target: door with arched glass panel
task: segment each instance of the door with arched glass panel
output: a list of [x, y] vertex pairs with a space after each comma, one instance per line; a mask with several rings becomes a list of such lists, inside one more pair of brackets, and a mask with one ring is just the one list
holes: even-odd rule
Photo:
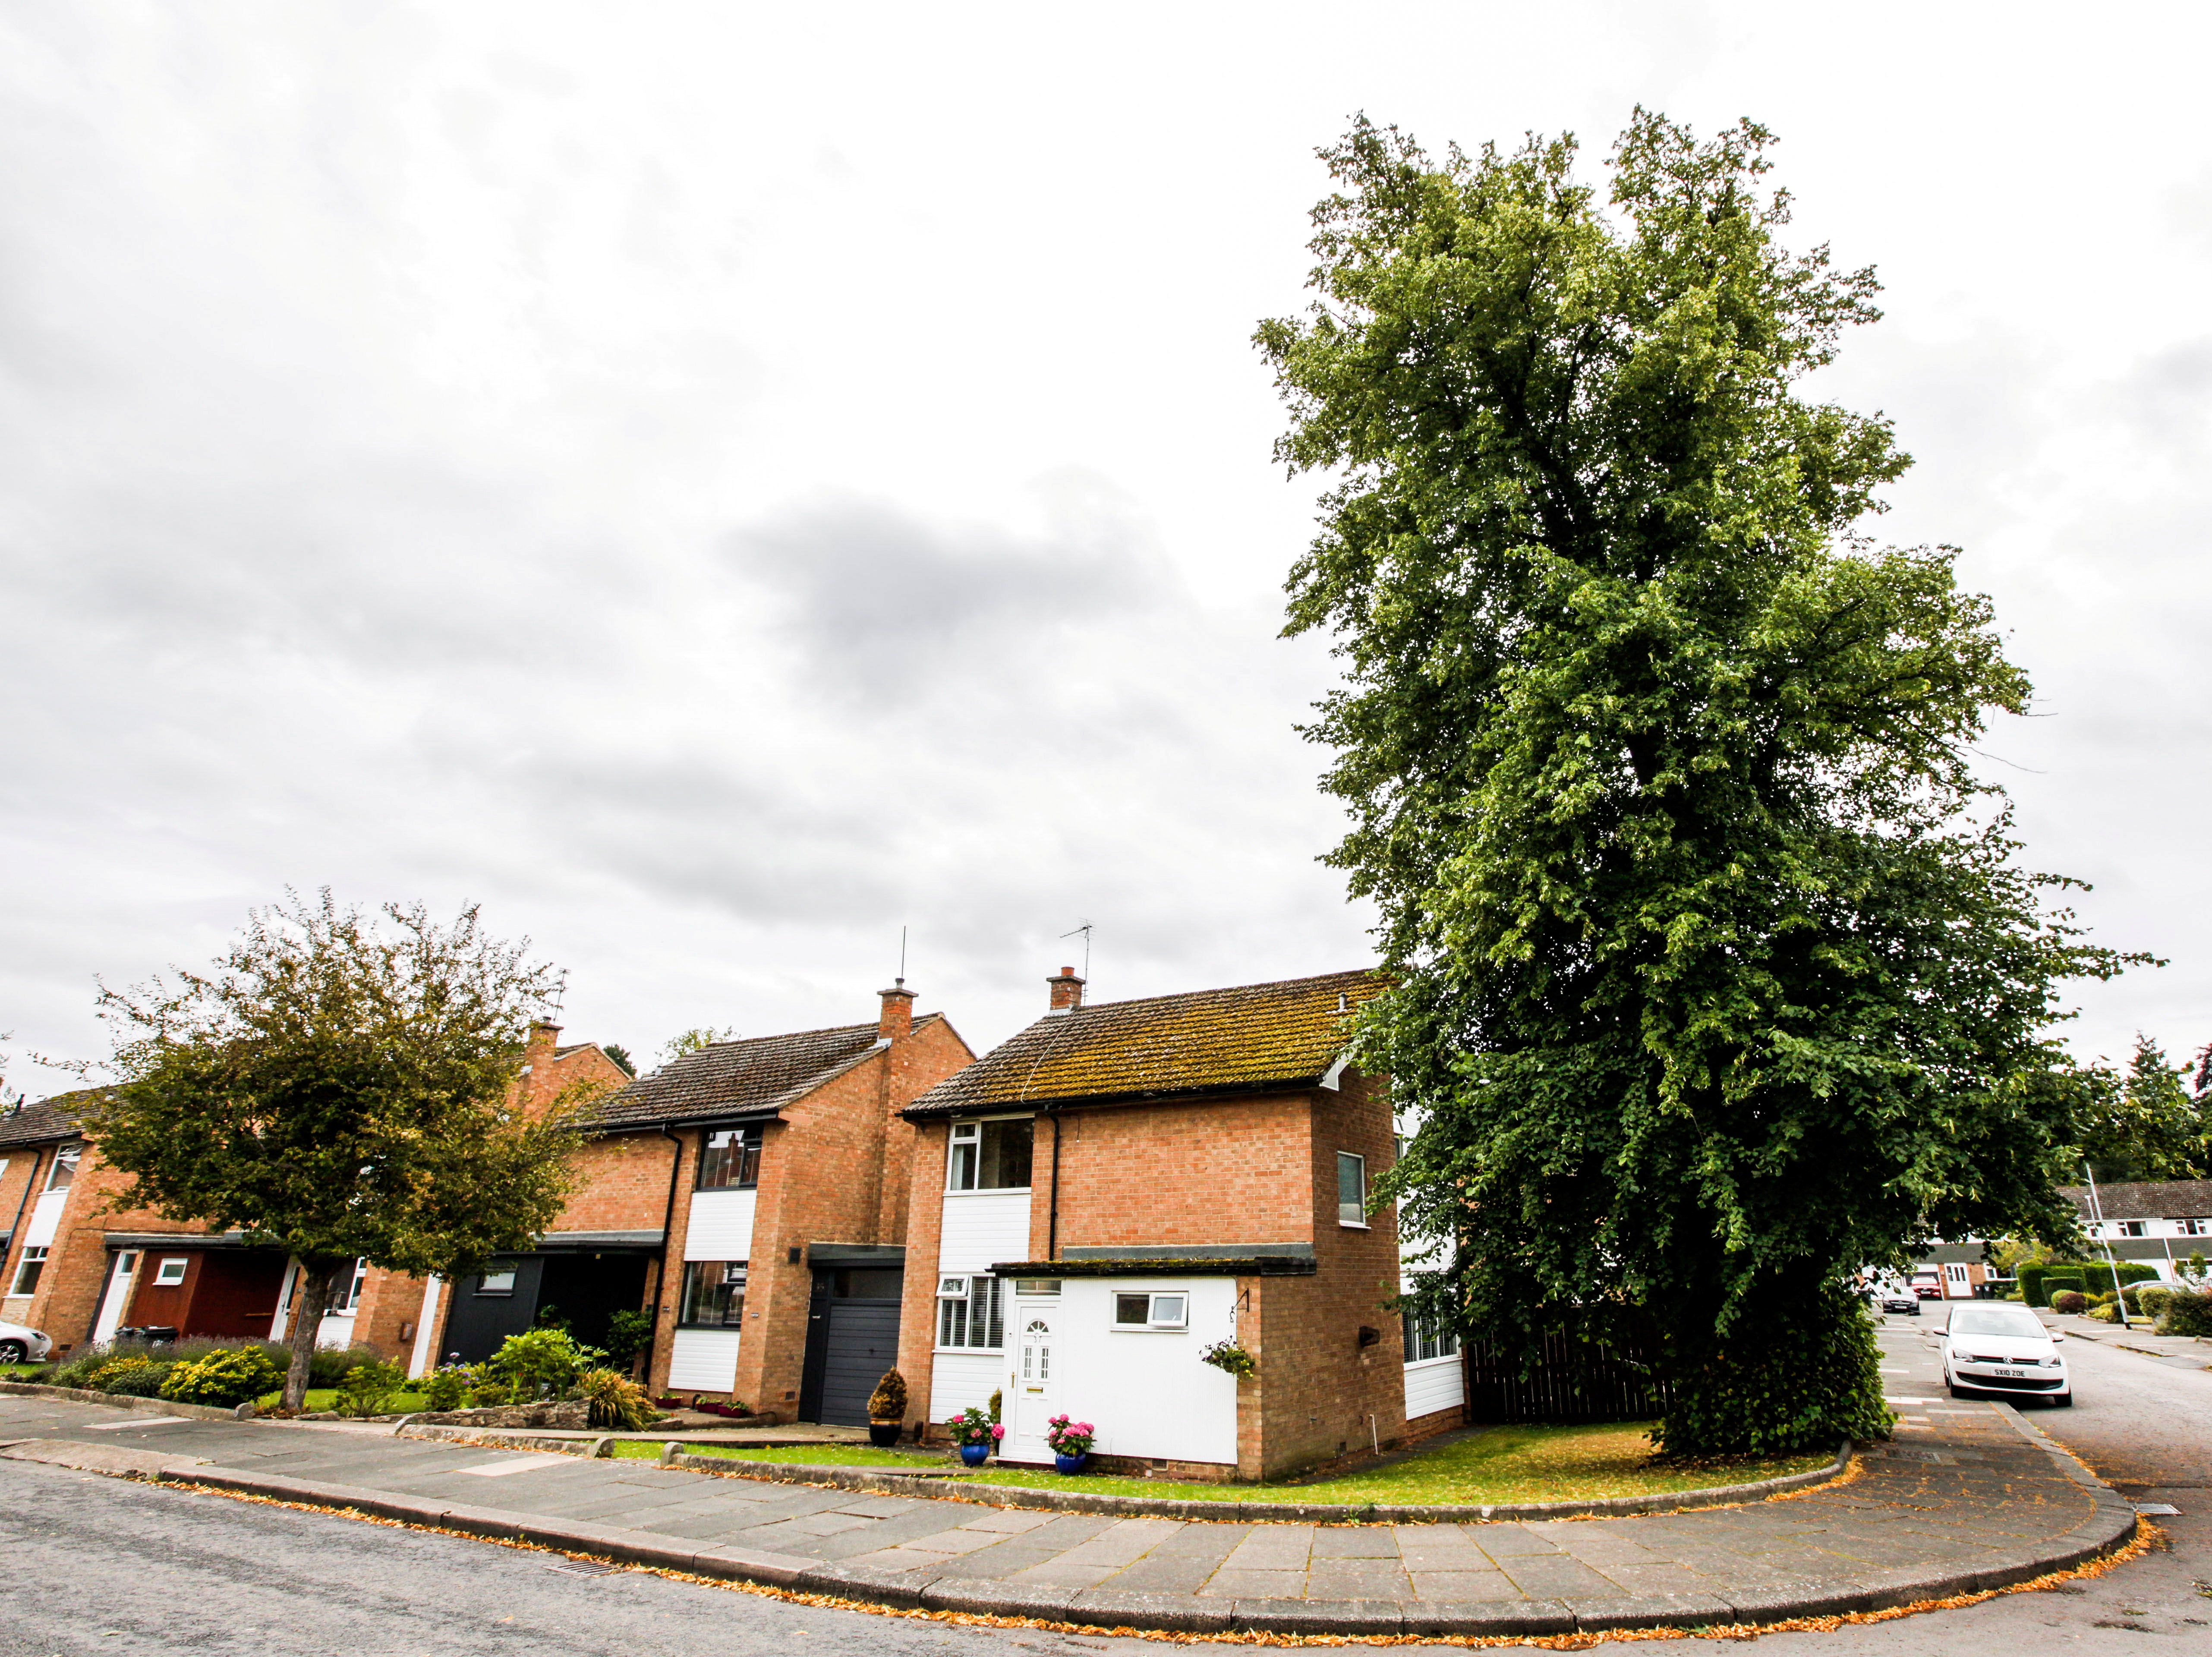
[[1052, 1314], [1039, 1308], [1024, 1307], [1018, 1315], [1019, 1330], [1012, 1362], [1013, 1420], [1009, 1429], [1009, 1449], [1017, 1460], [1036, 1461], [1050, 1460], [1053, 1452], [1045, 1440], [1050, 1417], [1058, 1412]]

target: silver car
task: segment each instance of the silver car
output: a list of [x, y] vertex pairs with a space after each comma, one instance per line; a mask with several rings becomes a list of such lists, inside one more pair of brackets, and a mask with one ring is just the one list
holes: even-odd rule
[[0, 1321], [0, 1364], [21, 1363], [30, 1361], [43, 1361], [51, 1350], [52, 1341], [45, 1332], [27, 1326]]
[[2061, 1408], [2073, 1404], [2069, 1369], [2055, 1345], [2064, 1336], [2054, 1336], [2028, 1308], [2017, 1304], [1955, 1304], [1940, 1338], [1944, 1379], [1953, 1398], [1990, 1393], [2022, 1400], [2037, 1397]]

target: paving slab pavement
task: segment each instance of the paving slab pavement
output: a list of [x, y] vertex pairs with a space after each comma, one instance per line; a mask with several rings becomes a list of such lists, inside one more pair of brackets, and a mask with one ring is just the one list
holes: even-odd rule
[[1326, 1633], [1508, 1634], [1724, 1623], [1883, 1607], [2008, 1584], [2081, 1562], [2124, 1545], [2136, 1521], [2128, 1504], [2002, 1405], [1915, 1405], [1896, 1442], [1869, 1448], [1853, 1480], [1754, 1504], [1618, 1518], [1439, 1524], [1259, 1523], [1047, 1513], [955, 1500], [886, 1496], [541, 1453], [428, 1442], [307, 1423], [133, 1418], [97, 1405], [0, 1396], [0, 1453], [113, 1472], [148, 1472], [394, 1517], [865, 1601], [1026, 1615], [1096, 1625]]

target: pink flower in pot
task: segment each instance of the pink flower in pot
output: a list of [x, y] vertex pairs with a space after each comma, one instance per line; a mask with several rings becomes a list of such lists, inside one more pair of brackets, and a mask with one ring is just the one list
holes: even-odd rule
[[991, 1436], [994, 1442], [1002, 1441], [1006, 1433], [1006, 1427], [1002, 1424], [994, 1423], [991, 1428]]

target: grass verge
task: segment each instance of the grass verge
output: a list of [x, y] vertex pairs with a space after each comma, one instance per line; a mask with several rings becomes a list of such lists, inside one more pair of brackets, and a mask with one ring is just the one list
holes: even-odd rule
[[[1170, 1499], [1295, 1502], [1356, 1506], [1431, 1505], [1563, 1501], [1668, 1494], [1745, 1483], [1817, 1470], [1829, 1462], [1830, 1454], [1677, 1463], [1656, 1460], [1647, 1436], [1651, 1423], [1565, 1426], [1502, 1426], [1486, 1429], [1440, 1448], [1415, 1453], [1394, 1464], [1313, 1483], [1214, 1484], [1099, 1475], [1060, 1476], [1052, 1471], [990, 1464], [963, 1482]], [[955, 1470], [952, 1457], [848, 1445], [768, 1448], [702, 1444], [693, 1453], [740, 1460], [814, 1466]], [[617, 1455], [657, 1459], [658, 1445], [625, 1442], [615, 1447]]]

